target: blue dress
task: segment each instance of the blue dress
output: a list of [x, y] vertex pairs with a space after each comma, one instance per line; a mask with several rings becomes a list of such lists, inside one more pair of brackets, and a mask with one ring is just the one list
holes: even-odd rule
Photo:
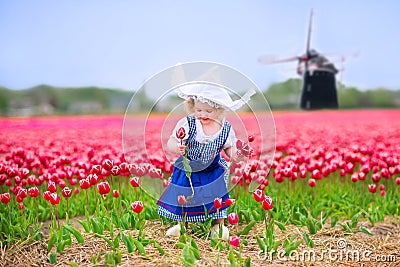
[[227, 217], [226, 212], [227, 207], [223, 205], [217, 214], [214, 204], [214, 198], [222, 198], [223, 204], [229, 196], [227, 186], [229, 175], [229, 169], [226, 161], [219, 155], [228, 137], [231, 126], [230, 122], [225, 121], [218, 137], [207, 143], [201, 143], [196, 140], [196, 120], [194, 116], [187, 116], [189, 128], [189, 136], [187, 141], [188, 149], [187, 156], [190, 161], [190, 165], [192, 169], [191, 178], [194, 191], [194, 197], [182, 206], [178, 204], [178, 196], [182, 195], [186, 197], [193, 195], [189, 180], [186, 175], [182, 161], [182, 156], [176, 160], [171, 177], [171, 181], [158, 201], [158, 214], [173, 220], [182, 221], [183, 215], [187, 217], [184, 219], [188, 222], [198, 222], [203, 221], [210, 217], [215, 219]]

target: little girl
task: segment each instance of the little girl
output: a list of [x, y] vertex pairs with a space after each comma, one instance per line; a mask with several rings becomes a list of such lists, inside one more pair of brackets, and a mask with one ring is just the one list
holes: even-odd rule
[[[201, 222], [211, 217], [215, 221], [211, 231], [211, 236], [218, 234], [221, 225], [223, 239], [228, 239], [230, 231], [222, 224], [227, 216], [225, 201], [229, 196], [227, 187], [229, 176], [228, 164], [220, 154], [223, 149], [231, 161], [242, 161], [244, 156], [236, 154], [236, 137], [231, 125], [225, 118], [225, 111], [230, 110], [236, 110], [246, 103], [255, 92], [251, 90], [240, 99], [233, 102], [226, 89], [210, 84], [190, 84], [177, 89], [178, 96], [185, 99], [186, 107], [190, 115], [179, 120], [167, 143], [167, 149], [171, 152], [182, 155], [175, 162], [170, 182], [157, 203], [159, 206], [158, 213], [162, 216], [182, 222], [184, 216], [186, 222]], [[180, 223], [167, 230], [166, 236], [180, 236]], [[184, 165], [182, 154], [190, 160], [191, 171], [188, 178]], [[215, 209], [214, 202], [216, 198], [222, 199], [222, 207]], [[180, 136], [176, 135], [179, 130]]]

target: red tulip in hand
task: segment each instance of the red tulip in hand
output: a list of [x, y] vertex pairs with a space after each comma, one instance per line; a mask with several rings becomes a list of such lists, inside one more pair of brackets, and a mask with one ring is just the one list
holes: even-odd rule
[[180, 127], [177, 131], [176, 133], [176, 137], [181, 140], [181, 144], [182, 144], [182, 140], [184, 139], [186, 135], [186, 131], [185, 131], [184, 127]]
[[179, 140], [180, 138], [180, 145], [178, 145], [179, 153], [183, 155], [185, 152], [185, 146], [183, 144], [183, 139], [184, 139], [186, 135], [186, 131], [185, 131], [184, 127], [181, 127], [177, 130], [176, 135], [176, 136]]

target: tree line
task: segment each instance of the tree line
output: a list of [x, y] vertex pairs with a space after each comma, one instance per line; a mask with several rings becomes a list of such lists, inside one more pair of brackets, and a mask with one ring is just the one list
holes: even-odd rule
[[[4, 87], [0, 87], [0, 116], [7, 116], [57, 115], [63, 114], [93, 114], [124, 113], [126, 108], [135, 92], [111, 88], [88, 87], [70, 88], [57, 87], [46, 85], [40, 85], [35, 87], [22, 90], [12, 90]], [[379, 88], [364, 90], [338, 83], [338, 98], [340, 109], [375, 108], [400, 108], [400, 90], [391, 90], [384, 88]], [[290, 79], [281, 83], [275, 83], [266, 88], [263, 92], [272, 110], [284, 110], [289, 109], [294, 110], [299, 109], [302, 81], [301, 79]], [[154, 101], [148, 97], [144, 91], [140, 91], [135, 96], [135, 102], [138, 103], [137, 110], [143, 109], [146, 110], [157, 108], [157, 106], [153, 107]]]

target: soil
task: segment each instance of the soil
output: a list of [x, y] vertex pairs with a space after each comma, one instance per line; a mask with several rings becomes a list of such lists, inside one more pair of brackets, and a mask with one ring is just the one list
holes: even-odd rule
[[[316, 245], [312, 248], [308, 248], [302, 236], [304, 232], [308, 232], [306, 228], [288, 225], [284, 231], [275, 227], [275, 240], [282, 241], [295, 235], [297, 240], [303, 240], [296, 252], [289, 256], [283, 256], [284, 247], [278, 247], [278, 253], [273, 260], [262, 254], [256, 241], [256, 236], [262, 237], [266, 226], [262, 223], [257, 223], [246, 236], [241, 237], [242, 241], [246, 240], [248, 244], [242, 248], [241, 255], [243, 260], [250, 257], [251, 266], [376, 266], [400, 266], [400, 217], [386, 217], [384, 222], [377, 223], [373, 226], [367, 221], [359, 222], [359, 226], [363, 226], [373, 233], [373, 237], [362, 232], [348, 234], [344, 232], [342, 227], [338, 225], [333, 228], [326, 224], [316, 235], [309, 235]], [[73, 226], [81, 230], [85, 239], [84, 244], [80, 244], [74, 239], [72, 246], [66, 247], [63, 253], [57, 255], [57, 264], [53, 265], [49, 263], [47, 250], [48, 234], [47, 225], [42, 228], [45, 236], [42, 240], [27, 244], [22, 241], [15, 244], [11, 247], [7, 248], [0, 244], [0, 266], [70, 266], [72, 262], [79, 266], [104, 266], [104, 254], [112, 250], [103, 239], [97, 238], [91, 233], [85, 233], [78, 223], [74, 222]], [[182, 255], [182, 249], [176, 246], [178, 239], [174, 237], [165, 237], [165, 232], [171, 225], [164, 225], [159, 221], [147, 221], [145, 227], [146, 238], [157, 240], [165, 252], [164, 256], [160, 254], [153, 244], [145, 246], [146, 256], [141, 256], [138, 251], [128, 254], [122, 240], [119, 247], [122, 252], [122, 262], [117, 266], [183, 266]], [[230, 266], [227, 250], [219, 251], [210, 245], [210, 239], [193, 237], [198, 246], [201, 258], [195, 262], [195, 266]], [[137, 230], [129, 230], [125, 232], [135, 237], [139, 234]], [[238, 230], [234, 227], [228, 226], [232, 235]], [[239, 231], [246, 225], [240, 225]]]

